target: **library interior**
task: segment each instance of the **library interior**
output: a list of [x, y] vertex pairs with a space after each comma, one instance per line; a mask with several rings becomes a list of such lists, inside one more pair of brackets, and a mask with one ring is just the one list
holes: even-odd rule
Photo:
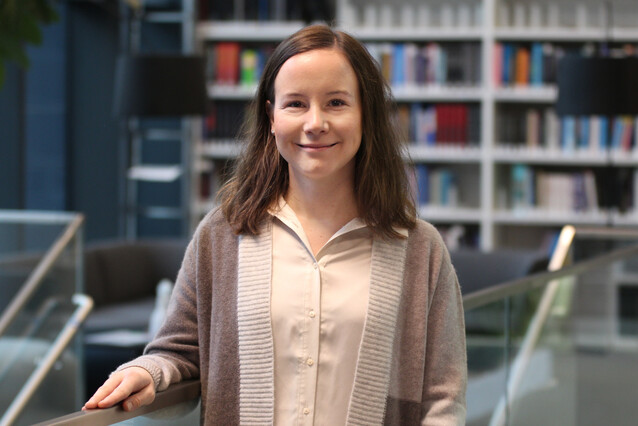
[[187, 380], [158, 393], [153, 404], [131, 413], [118, 408], [82, 411], [83, 404], [118, 366], [140, 355], [161, 326], [187, 248], [202, 219], [221, 205], [217, 194], [230, 177], [242, 149], [241, 132], [267, 60], [280, 42], [309, 24], [322, 24], [350, 34], [364, 45], [389, 85], [393, 102], [392, 119], [401, 137], [405, 171], [418, 217], [437, 228], [456, 272], [464, 309], [467, 353], [466, 425], [634, 425], [638, 414], [634, 400], [638, 355], [638, 0], [0, 0], [0, 325], [0, 425], [63, 424], [200, 424], [200, 380]]

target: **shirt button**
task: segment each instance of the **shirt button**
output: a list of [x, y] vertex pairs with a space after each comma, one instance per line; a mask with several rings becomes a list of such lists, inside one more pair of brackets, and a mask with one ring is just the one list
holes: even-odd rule
[[307, 363], [308, 366], [310, 366], [314, 365], [314, 362], [312, 358], [308, 358], [306, 363]]
[[309, 317], [311, 318], [315, 318], [316, 314], [314, 310], [311, 310], [309, 313]]
[[303, 414], [306, 415], [310, 414], [310, 409], [308, 408], [304, 408], [303, 410]]

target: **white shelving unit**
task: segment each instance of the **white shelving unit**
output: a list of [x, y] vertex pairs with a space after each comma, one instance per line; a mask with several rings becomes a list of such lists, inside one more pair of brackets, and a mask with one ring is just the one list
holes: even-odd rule
[[[621, 26], [606, 30], [599, 14], [603, 5], [573, 1], [542, 2], [501, 0], [476, 0], [405, 2], [414, 8], [411, 17], [409, 7], [393, 3], [394, 18], [383, 17], [390, 9], [380, 2], [362, 2], [355, 0], [337, 0], [337, 27], [348, 32], [364, 42], [412, 43], [475, 43], [479, 45], [481, 61], [481, 82], [477, 85], [437, 85], [392, 87], [395, 98], [399, 103], [473, 103], [480, 107], [480, 140], [478, 145], [456, 146], [410, 146], [409, 153], [411, 161], [437, 167], [443, 165], [470, 171], [461, 175], [460, 193], [470, 194], [471, 202], [453, 207], [421, 205], [418, 212], [427, 220], [441, 226], [460, 224], [478, 229], [480, 249], [488, 250], [512, 245], [513, 237], [500, 238], [501, 231], [511, 233], [514, 228], [525, 228], [523, 235], [539, 234], [568, 223], [580, 224], [632, 226], [638, 224], [638, 216], [635, 212], [621, 213], [598, 210], [580, 212], [543, 210], [539, 208], [509, 209], [499, 205], [500, 199], [502, 170], [517, 164], [539, 167], [561, 168], [567, 170], [613, 166], [638, 167], [638, 152], [625, 153], [581, 151], [571, 152], [541, 147], [529, 148], [522, 146], [513, 147], [498, 139], [496, 124], [500, 109], [509, 105], [551, 107], [558, 97], [555, 85], [497, 87], [494, 80], [495, 43], [518, 43], [529, 44], [533, 42], [580, 44], [599, 42], [609, 35], [609, 41], [638, 43], [638, 3], [635, 8], [636, 28]], [[237, 41], [247, 43], [277, 42], [303, 26], [298, 22], [227, 22], [199, 22], [196, 32], [197, 44]], [[234, 158], [240, 150], [232, 140], [204, 140], [200, 138], [195, 141], [197, 161], [215, 162]], [[212, 100], [247, 101], [254, 95], [255, 87], [218, 86], [211, 83], [208, 93]], [[198, 215], [215, 206], [211, 200], [197, 200], [191, 204]], [[540, 238], [527, 242], [523, 239], [513, 245], [536, 247]], [[428, 25], [418, 25], [416, 20], [429, 16]], [[565, 16], [570, 5], [577, 16]], [[377, 25], [370, 22], [376, 17]]]

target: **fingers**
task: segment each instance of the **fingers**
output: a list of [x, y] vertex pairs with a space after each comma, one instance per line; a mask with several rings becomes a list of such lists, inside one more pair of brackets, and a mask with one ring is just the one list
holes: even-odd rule
[[123, 407], [125, 411], [132, 411], [142, 406], [147, 405], [153, 402], [155, 395], [154, 385], [150, 385], [145, 387], [138, 392], [125, 399], [123, 403]]
[[131, 367], [114, 374], [106, 381], [86, 403], [83, 409], [107, 408], [113, 406], [121, 401], [125, 401], [125, 410], [130, 411], [153, 401], [155, 393], [153, 379], [147, 371], [138, 367]]
[[119, 374], [115, 374], [105, 381], [105, 382], [85, 404], [83, 409], [93, 409], [98, 408], [98, 404], [111, 394], [119, 385], [123, 379], [123, 375]]

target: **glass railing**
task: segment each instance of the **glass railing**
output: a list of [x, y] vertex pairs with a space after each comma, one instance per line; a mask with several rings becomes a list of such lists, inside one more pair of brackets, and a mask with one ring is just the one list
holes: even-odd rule
[[[468, 425], [569, 425], [603, 424], [624, 425], [634, 424], [638, 416], [638, 404], [632, 403], [635, 385], [638, 379], [638, 288], [638, 233], [605, 233], [603, 229], [586, 229], [572, 228], [566, 237], [569, 245], [563, 246], [562, 260], [568, 267], [507, 283], [464, 297], [468, 354]], [[554, 270], [560, 262], [554, 260]]]
[[75, 214], [0, 210], [0, 425], [27, 425], [76, 410], [81, 406], [84, 393], [81, 344], [77, 334], [78, 328], [92, 307], [92, 300], [82, 294], [82, 236], [83, 216]]
[[[638, 380], [638, 317], [638, 244], [638, 233], [606, 233], [602, 229], [566, 227], [561, 235], [547, 272], [527, 277], [464, 296], [468, 357], [467, 424], [471, 426], [494, 425], [572, 425], [603, 424], [624, 425], [634, 424], [638, 416], [638, 404], [633, 403], [635, 385]], [[199, 424], [198, 409], [193, 409], [199, 399], [199, 381], [188, 381], [158, 394], [153, 404], [132, 413], [125, 412], [119, 406], [108, 409], [74, 413], [42, 424], [48, 425], [119, 424], [141, 425]]]

